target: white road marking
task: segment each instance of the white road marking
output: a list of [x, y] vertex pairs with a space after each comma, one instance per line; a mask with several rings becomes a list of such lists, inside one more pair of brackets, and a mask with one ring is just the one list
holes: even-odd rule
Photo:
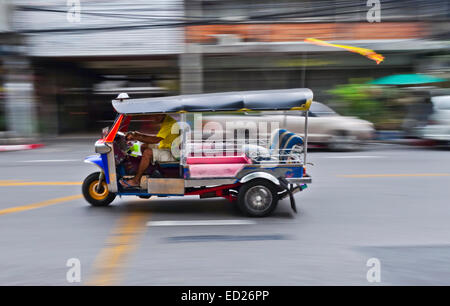
[[375, 156], [365, 155], [367, 156], [361, 155], [351, 155], [353, 156], [347, 155], [343, 155], [345, 156], [317, 156], [314, 158], [320, 158], [337, 159], [355, 159], [372, 158], [384, 158], [384, 156]]
[[184, 220], [182, 221], [151, 221], [147, 222], [146, 226], [215, 226], [222, 225], [220, 226], [229, 225], [252, 225], [257, 223], [255, 221], [247, 220]]
[[77, 161], [81, 162], [81, 160], [75, 159], [63, 159], [59, 160], [56, 159], [52, 160], [29, 160], [21, 161], [19, 162], [28, 163], [34, 163], [51, 162], [72, 162]]

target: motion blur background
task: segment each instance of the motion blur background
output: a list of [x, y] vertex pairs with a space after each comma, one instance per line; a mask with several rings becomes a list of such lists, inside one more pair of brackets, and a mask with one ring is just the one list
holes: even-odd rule
[[[315, 92], [315, 100], [330, 106], [343, 115], [354, 115], [373, 122], [378, 130], [406, 131], [405, 121], [411, 114], [411, 105], [419, 100], [429, 104], [430, 90], [444, 95], [450, 68], [449, 41], [450, 1], [426, 0], [341, 1], [319, 0], [244, 0], [240, 1], [198, 0], [112, 0], [104, 1], [50, 0], [40, 1], [0, 0], [0, 127], [3, 137], [28, 137], [97, 132], [115, 117], [109, 100], [126, 91], [132, 98], [208, 92], [309, 87]], [[425, 93], [402, 86], [375, 86], [367, 83], [380, 77], [421, 72], [439, 78], [437, 82], [418, 84]], [[365, 57], [338, 49], [313, 45], [303, 42], [308, 36], [330, 42], [372, 49], [385, 56], [385, 61], [378, 65]], [[380, 20], [369, 20], [378, 7]]]
[[[379, 259], [382, 267], [382, 284], [409, 285], [450, 285], [450, 211], [449, 207], [450, 151], [427, 146], [434, 142], [450, 143], [450, 19], [450, 1], [424, 0], [119, 0], [0, 0], [0, 285], [77, 285], [68, 280], [68, 259], [80, 259], [83, 284], [172, 285], [368, 285], [371, 268], [368, 260]], [[110, 207], [91, 208], [80, 193], [81, 180], [95, 170], [92, 165], [80, 162], [94, 151], [94, 142], [115, 117], [111, 102], [120, 92], [127, 92], [131, 98], [242, 90], [286, 89], [308, 87], [315, 93], [308, 130], [309, 148], [317, 137], [327, 133], [335, 147], [348, 147], [348, 135], [322, 131], [325, 126], [343, 130], [344, 120], [348, 131], [372, 136], [373, 126], [377, 131], [363, 152], [329, 152], [325, 150], [310, 150], [307, 169], [314, 181], [305, 191], [295, 195], [299, 214], [294, 215], [287, 199], [280, 202], [272, 217], [245, 220], [227, 201], [219, 199], [199, 199], [195, 196], [143, 199], [119, 196]], [[307, 38], [316, 38], [327, 42], [371, 49], [384, 56], [385, 60], [379, 64], [359, 54], [303, 42]], [[283, 121], [294, 122], [292, 130], [301, 126], [296, 116]], [[18, 152], [18, 147], [32, 148], [43, 143], [46, 147]], [[255, 118], [249, 115], [248, 120], [272, 120], [270, 116]]]

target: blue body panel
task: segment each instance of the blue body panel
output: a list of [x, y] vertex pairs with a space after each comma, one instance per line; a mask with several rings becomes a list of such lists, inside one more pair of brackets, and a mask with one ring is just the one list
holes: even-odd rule
[[100, 167], [103, 171], [105, 175], [105, 179], [107, 184], [111, 183], [110, 182], [108, 167], [107, 156], [107, 154], [102, 154], [98, 155], [92, 155], [85, 158], [85, 162], [93, 163], [94, 164]]
[[294, 168], [290, 168], [290, 170], [286, 172], [286, 178], [299, 178], [303, 177], [303, 167], [292, 167]]
[[[285, 174], [283, 176], [286, 178], [302, 178], [303, 176], [303, 166], [294, 166], [290, 167], [279, 167], [285, 170]], [[278, 176], [275, 174], [278, 167], [263, 167], [265, 168], [259, 168], [264, 170], [266, 172], [272, 173], [274, 176]], [[256, 169], [252, 167], [248, 166], [249, 167], [245, 166], [241, 171], [248, 170], [255, 170], [252, 172], [258, 172], [259, 169], [257, 167]]]

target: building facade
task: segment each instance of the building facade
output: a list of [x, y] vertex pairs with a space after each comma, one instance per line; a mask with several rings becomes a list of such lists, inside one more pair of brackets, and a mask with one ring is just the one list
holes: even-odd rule
[[[377, 7], [377, 1], [291, 0], [228, 0], [165, 0], [143, 1], [113, 0], [109, 1], [49, 0], [33, 3], [23, 0], [1, 0], [1, 4], [8, 3], [8, 10], [0, 10], [9, 18], [0, 28], [3, 39], [0, 50], [12, 50], [11, 45], [16, 45], [13, 55], [2, 52], [2, 67], [9, 67], [9, 73], [2, 72], [2, 79], [22, 77], [29, 85], [16, 92], [26, 96], [6, 98], [5, 90], [1, 91], [6, 106], [2, 109], [9, 123], [2, 128], [23, 133], [59, 134], [98, 131], [100, 127], [108, 125], [114, 115], [110, 102], [119, 92], [126, 91], [133, 97], [225, 91], [308, 87], [314, 90], [316, 99], [327, 103], [330, 97], [327, 90], [356, 78], [373, 78], [403, 72], [448, 72], [449, 64], [448, 51], [450, 6], [448, 1], [424, 0], [381, 1]], [[303, 42], [308, 37], [375, 50], [385, 56], [385, 61], [379, 65], [362, 56], [337, 49], [313, 45]], [[14, 85], [8, 92], [14, 93]]]
[[50, 135], [96, 131], [101, 127], [109, 124], [115, 118], [110, 102], [120, 91], [127, 91], [134, 97], [175, 93], [179, 90], [178, 80], [179, 76], [178, 58], [184, 51], [184, 27], [174, 27], [165, 25], [184, 19], [183, 0], [125, 1], [114, 0], [110, 1], [49, 0], [32, 3], [28, 1], [10, 0], [13, 9], [11, 26], [17, 34], [25, 37], [26, 54], [32, 64], [29, 70], [34, 79], [35, 110], [37, 114], [35, 125], [38, 132]]
[[[201, 57], [203, 83], [198, 85], [205, 92], [228, 90], [302, 87], [313, 88], [318, 99], [328, 99], [327, 90], [338, 84], [346, 84], [352, 78], [374, 78], [395, 73], [412, 72], [427, 69], [426, 58], [440, 54], [446, 54], [449, 46], [448, 42], [450, 6], [448, 1], [414, 1], [402, 0], [393, 2], [381, 1], [378, 14], [379, 19], [374, 21], [374, 1], [331, 1], [327, 0], [311, 1], [235, 1], [187, 0], [186, 11], [198, 16], [215, 19], [203, 25], [193, 25], [186, 28], [187, 49]], [[303, 42], [307, 38], [315, 38], [335, 43], [373, 49], [385, 56], [385, 61], [379, 65], [359, 55], [337, 49], [313, 45]]]

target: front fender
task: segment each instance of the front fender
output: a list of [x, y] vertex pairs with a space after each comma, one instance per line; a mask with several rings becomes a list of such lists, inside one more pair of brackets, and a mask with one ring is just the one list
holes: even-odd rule
[[101, 170], [105, 175], [105, 179], [107, 184], [111, 183], [110, 182], [108, 167], [107, 156], [107, 154], [102, 154], [98, 155], [92, 155], [85, 158], [84, 162], [87, 163], [93, 164], [99, 167]]

